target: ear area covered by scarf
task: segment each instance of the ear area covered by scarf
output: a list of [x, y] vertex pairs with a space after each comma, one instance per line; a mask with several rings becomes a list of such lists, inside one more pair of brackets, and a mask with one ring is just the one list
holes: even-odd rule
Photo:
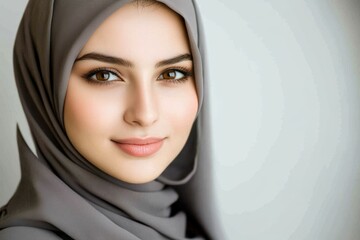
[[[197, 215], [185, 207], [175, 210], [171, 207], [179, 201], [178, 187], [185, 193], [191, 181], [191, 191], [194, 191], [194, 177], [201, 180], [198, 184], [205, 179], [203, 175], [199, 176], [197, 166], [211, 165], [210, 161], [201, 163], [204, 156], [198, 153], [199, 149], [206, 151], [206, 147], [200, 148], [199, 143], [206, 132], [199, 120], [195, 121], [191, 133], [183, 150], [157, 180], [143, 184], [130, 184], [114, 178], [97, 168], [84, 158], [71, 144], [65, 132], [63, 116], [64, 102], [71, 69], [77, 56], [90, 37], [105, 19], [129, 1], [122, 0], [29, 0], [17, 33], [14, 49], [14, 69], [18, 91], [36, 148], [36, 156], [29, 148], [18, 130], [18, 141], [22, 178], [15, 194], [5, 207], [7, 215], [0, 218], [0, 238], [7, 236], [17, 229], [18, 239], [35, 239], [42, 230], [49, 239], [69, 238], [76, 239], [205, 239], [203, 235], [188, 237], [186, 215], [194, 215], [196, 219], [205, 218], [207, 210], [199, 210]], [[203, 55], [203, 35], [200, 34], [199, 15], [192, 0], [161, 0], [164, 4], [184, 18], [194, 63], [194, 70], [200, 106], [203, 98], [204, 62]], [[192, 196], [181, 194], [182, 198], [191, 198], [188, 202], [197, 207], [202, 207]], [[202, 196], [209, 187], [198, 186], [197, 194]], [[199, 220], [206, 233], [210, 232], [205, 220]]]

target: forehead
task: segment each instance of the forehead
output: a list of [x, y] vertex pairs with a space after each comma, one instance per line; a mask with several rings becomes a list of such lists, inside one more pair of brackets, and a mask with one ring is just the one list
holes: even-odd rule
[[190, 52], [187, 35], [183, 20], [180, 16], [163, 4], [156, 4], [148, 6], [139, 6], [133, 3], [129, 3], [120, 8], [105, 20], [96, 30], [87, 42], [79, 55], [85, 54], [89, 52], [99, 52], [105, 54], [109, 54], [122, 57], [136, 62], [137, 60], [146, 61], [155, 61], [176, 55]]

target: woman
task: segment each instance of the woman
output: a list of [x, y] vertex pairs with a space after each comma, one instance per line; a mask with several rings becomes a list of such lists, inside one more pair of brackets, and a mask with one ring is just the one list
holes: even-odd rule
[[195, 154], [204, 151], [195, 149], [200, 123], [203, 88], [202, 41], [193, 1], [156, 1], [80, 0], [43, 1], [30, 0], [19, 28], [14, 51], [14, 66], [19, 94], [26, 114], [37, 150], [37, 156], [33, 155], [18, 132], [18, 139], [22, 176], [18, 189], [7, 205], [1, 209], [0, 239], [205, 239], [218, 237], [211, 219], [210, 201], [200, 202], [210, 196], [211, 191], [199, 192], [204, 167], [197, 169]]

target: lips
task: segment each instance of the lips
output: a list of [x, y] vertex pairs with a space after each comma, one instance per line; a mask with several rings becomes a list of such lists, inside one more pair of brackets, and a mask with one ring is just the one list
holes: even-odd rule
[[162, 147], [164, 140], [164, 138], [156, 138], [152, 137], [150, 138], [131, 138], [127, 139], [113, 140], [114, 143], [124, 152], [129, 155], [137, 157], [145, 157], [150, 156], [156, 153]]

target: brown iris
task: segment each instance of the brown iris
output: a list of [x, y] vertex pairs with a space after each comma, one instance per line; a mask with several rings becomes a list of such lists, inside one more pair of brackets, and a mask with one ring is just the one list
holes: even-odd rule
[[176, 72], [173, 70], [167, 70], [169, 71], [165, 71], [162, 75], [163, 75], [163, 79], [172, 79], [176, 78]]
[[101, 81], [108, 81], [110, 77], [110, 73], [107, 71], [100, 71], [95, 74], [96, 80]]

